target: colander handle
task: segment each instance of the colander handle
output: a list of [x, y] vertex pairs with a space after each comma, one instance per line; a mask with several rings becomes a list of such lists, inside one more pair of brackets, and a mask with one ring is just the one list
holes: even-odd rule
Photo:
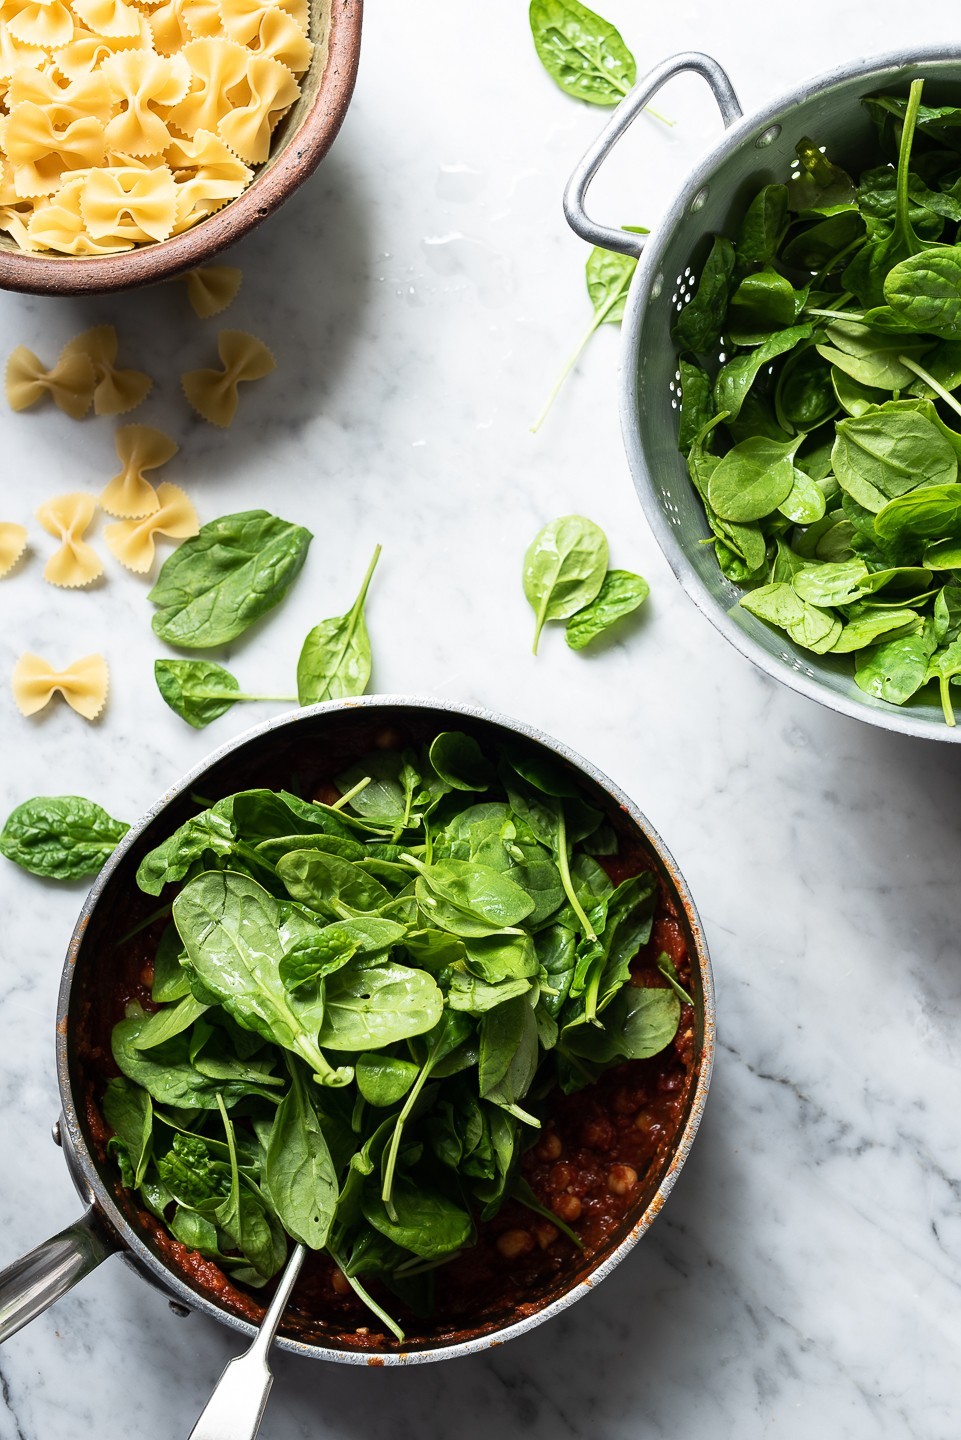
[[575, 169], [567, 185], [563, 199], [565, 217], [576, 234], [593, 245], [626, 255], [638, 256], [643, 248], [644, 238], [631, 233], [598, 224], [589, 217], [585, 209], [587, 191], [598, 170], [616, 143], [666, 82], [677, 74], [690, 71], [701, 75], [712, 89], [726, 127], [741, 117], [742, 110], [730, 80], [722, 67], [711, 56], [698, 52], [683, 52], [664, 61], [645, 76], [617, 107], [609, 122]]

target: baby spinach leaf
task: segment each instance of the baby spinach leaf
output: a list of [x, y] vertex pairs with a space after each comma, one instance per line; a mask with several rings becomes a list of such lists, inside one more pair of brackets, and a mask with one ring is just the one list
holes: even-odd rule
[[648, 1058], [658, 1053], [671, 1043], [677, 1031], [680, 1013], [680, 999], [671, 989], [627, 985], [623, 988], [605, 1012], [602, 1029], [585, 1024], [564, 1030], [559, 1043], [565, 1051], [590, 1060], [606, 1064], [619, 1058], [634, 1060]]
[[481, 1096], [510, 1110], [525, 1097], [536, 1073], [538, 1056], [537, 1030], [533, 1010], [524, 994], [484, 1012], [480, 1025], [479, 1086]]
[[432, 924], [459, 936], [478, 937], [489, 935], [519, 923], [534, 910], [534, 900], [506, 875], [488, 866], [450, 859], [428, 865], [418, 862], [415, 891], [418, 904]]
[[823, 489], [802, 469], [795, 465], [793, 472], [793, 481], [792, 488], [787, 498], [777, 507], [780, 514], [799, 525], [809, 525], [820, 520], [825, 515], [826, 505]]
[[337, 1180], [329, 1149], [316, 1111], [308, 1096], [298, 1069], [295, 1064], [291, 1069], [291, 1085], [277, 1109], [266, 1150], [264, 1174], [272, 1203], [283, 1226], [291, 1236], [311, 1249], [324, 1249], [333, 1222], [338, 1194]]
[[707, 354], [717, 344], [726, 316], [734, 277], [735, 261], [734, 246], [724, 236], [716, 236], [706, 259], [695, 291], [678, 315], [672, 333], [678, 348]]
[[575, 650], [582, 650], [593, 640], [604, 633], [619, 620], [638, 609], [649, 595], [649, 586], [641, 576], [622, 570], [607, 571], [598, 593], [591, 602], [578, 611], [567, 621], [566, 638], [568, 646]]
[[602, 530], [584, 516], [571, 515], [551, 522], [539, 532], [525, 554], [523, 576], [524, 593], [534, 611], [536, 620], [533, 648], [535, 654], [543, 625], [546, 621], [567, 619], [593, 600], [600, 590], [608, 566], [608, 542]]
[[173, 916], [196, 975], [238, 1022], [307, 1061], [322, 1085], [348, 1084], [352, 1074], [349, 1069], [333, 1069], [319, 1050], [316, 1037], [324, 1012], [322, 993], [306, 987], [288, 993], [279, 977], [279, 963], [285, 954], [317, 928], [296, 910], [284, 910], [278, 902], [250, 878], [233, 872], [212, 872], [196, 877], [175, 897]]
[[175, 926], [171, 922], [164, 930], [155, 955], [151, 995], [152, 1000], [159, 1005], [175, 1002], [190, 993], [189, 975], [182, 963], [185, 953]]
[[190, 1028], [206, 1011], [209, 1007], [195, 998], [192, 994], [188, 994], [170, 1007], [165, 1007], [150, 1015], [132, 1043], [137, 1050], [149, 1050]]
[[546, 71], [567, 94], [590, 103], [605, 106], [615, 105], [628, 93], [636, 80], [636, 63], [618, 31], [610, 24], [577, 0], [530, 0], [529, 17], [535, 49]]
[[961, 484], [929, 484], [891, 500], [880, 510], [875, 519], [875, 530], [882, 539], [891, 542], [901, 540], [920, 540], [931, 541], [950, 538], [961, 539]]
[[919, 690], [927, 678], [928, 661], [933, 650], [934, 640], [922, 633], [888, 641], [864, 650], [858, 656], [855, 678], [856, 685], [868, 694], [895, 704], [903, 704]]
[[792, 210], [806, 214], [829, 214], [839, 209], [851, 208], [855, 199], [856, 190], [853, 180], [845, 171], [833, 164], [814, 141], [804, 136], [796, 145], [798, 172], [787, 185], [788, 203]]
[[788, 206], [788, 192], [786, 186], [779, 184], [767, 184], [759, 191], [747, 208], [735, 241], [737, 259], [740, 268], [744, 269], [752, 265], [767, 265], [774, 259], [787, 220]]
[[115, 820], [97, 804], [79, 796], [34, 797], [18, 805], [8, 817], [0, 834], [0, 854], [34, 874], [48, 878], [70, 880], [98, 872], [129, 828], [126, 823]]
[[890, 270], [884, 281], [884, 297], [894, 312], [919, 330], [950, 340], [961, 339], [961, 244], [922, 252], [904, 259]]
[[739, 603], [751, 613], [768, 622], [785, 630], [796, 643], [819, 654], [830, 650], [841, 634], [842, 624], [828, 611], [809, 604], [798, 595], [791, 584], [777, 583], [763, 586], [742, 596]]
[[113, 1057], [118, 1067], [127, 1078], [143, 1088], [158, 1103], [186, 1110], [217, 1108], [217, 1097], [220, 1093], [229, 1104], [235, 1103], [253, 1088], [240, 1083], [223, 1085], [203, 1075], [189, 1061], [189, 1038], [184, 1032], [150, 1051], [139, 1051], [134, 1043], [149, 1019], [144, 1015], [134, 1015], [118, 1023], [113, 1029], [111, 1040]]
[[686, 455], [697, 438], [709, 423], [713, 415], [712, 384], [710, 376], [701, 366], [681, 356], [678, 361], [681, 394], [680, 399], [679, 435], [678, 448]]
[[478, 1016], [505, 1002], [530, 993], [532, 983], [526, 979], [510, 979], [491, 984], [473, 976], [454, 973], [446, 1001], [452, 1010]]
[[457, 790], [480, 791], [488, 789], [493, 777], [493, 771], [476, 740], [463, 732], [450, 731], [439, 734], [432, 742], [428, 751], [430, 762], [436, 772], [447, 785]]
[[279, 965], [280, 978], [288, 989], [295, 989], [300, 985], [332, 973], [339, 969], [357, 954], [373, 955], [389, 949], [403, 939], [407, 932], [405, 926], [394, 921], [374, 916], [358, 916], [354, 919], [335, 922], [300, 941], [285, 954]]
[[863, 583], [867, 576], [867, 568], [861, 560], [854, 559], [832, 564], [806, 565], [795, 572], [792, 582], [796, 593], [807, 603], [817, 606], [836, 606], [849, 604], [861, 596]]
[[900, 638], [903, 633], [917, 633], [922, 627], [922, 621], [918, 613], [910, 609], [867, 611], [852, 618], [844, 625], [840, 635], [831, 647], [833, 653], [851, 653], [875, 644], [882, 639]]
[[746, 354], [737, 356], [722, 367], [716, 379], [714, 391], [715, 412], [725, 412], [731, 419], [736, 419], [747, 396], [758, 375], [777, 357], [790, 351], [813, 334], [813, 327], [807, 323], [789, 327], [772, 335], [761, 344]]
[[132, 1172], [132, 1186], [137, 1189], [142, 1184], [150, 1158], [153, 1127], [153, 1113], [151, 1097], [147, 1091], [123, 1075], [109, 1080], [102, 1102], [104, 1118], [123, 1144]]
[[797, 349], [788, 357], [780, 372], [775, 397], [775, 405], [778, 422], [789, 434], [795, 431], [811, 432], [838, 413], [839, 401], [832, 380], [832, 373], [813, 346], [804, 346]]
[[310, 631], [303, 644], [297, 667], [298, 702], [303, 706], [327, 700], [362, 695], [371, 675], [371, 652], [364, 611], [367, 592], [382, 549], [377, 545], [357, 598], [347, 614], [322, 621]]
[[237, 679], [222, 666], [203, 660], [159, 660], [155, 661], [154, 674], [159, 691], [168, 706], [195, 728], [203, 728], [231, 708], [233, 704], [243, 701], [266, 701], [293, 702], [295, 697], [262, 695], [241, 692]]
[[466, 963], [470, 969], [488, 983], [496, 984], [505, 979], [529, 978], [537, 974], [541, 963], [536, 952], [533, 938], [523, 929], [501, 931], [482, 937], [465, 938], [464, 943]]
[[301, 569], [312, 537], [310, 532], [258, 509], [225, 516], [203, 526], [198, 535], [183, 542], [167, 559], [148, 598], [158, 610], [152, 621], [155, 633], [170, 644], [189, 649], [210, 648], [230, 642], [281, 601]]
[[843, 487], [864, 507], [875, 512], [883, 508], [887, 501], [915, 489], [919, 485], [949, 485], [958, 479], [958, 460], [953, 448], [930, 421], [918, 413], [887, 412], [883, 409], [839, 422], [832, 456], [835, 474]]
[[331, 976], [326, 983], [326, 998], [319, 1042], [339, 1051], [362, 1051], [377, 1048], [424, 1033], [437, 1024], [443, 1009], [443, 997], [434, 979], [427, 973], [390, 961], [374, 963], [358, 958]]
[[357, 913], [377, 910], [392, 900], [391, 892], [354, 862], [343, 860], [337, 856], [314, 850], [302, 850], [289, 853], [278, 861], [277, 872], [292, 899], [336, 920], [350, 919]]
[[450, 1254], [471, 1243], [474, 1235], [474, 1227], [470, 1215], [461, 1207], [441, 1193], [406, 1180], [399, 1180], [392, 1189], [392, 1206], [397, 1219], [392, 1218], [380, 1195], [365, 1189], [362, 1202], [364, 1216], [373, 1227], [394, 1243], [424, 1259], [430, 1259]]
[[786, 500], [794, 488], [795, 478], [793, 459], [799, 442], [795, 440], [780, 443], [758, 435], [735, 446], [721, 459], [711, 475], [708, 488], [708, 497], [714, 512], [724, 520], [743, 523], [766, 517]]
[[391, 1107], [403, 1099], [418, 1076], [421, 1067], [409, 1061], [375, 1052], [365, 1052], [358, 1056], [355, 1065], [355, 1077], [359, 1091], [368, 1103], [379, 1108]]
[[801, 315], [808, 296], [808, 287], [797, 291], [787, 279], [774, 269], [766, 269], [745, 276], [732, 297], [729, 310], [727, 328], [734, 343], [750, 345], [761, 342], [773, 332], [793, 325]]

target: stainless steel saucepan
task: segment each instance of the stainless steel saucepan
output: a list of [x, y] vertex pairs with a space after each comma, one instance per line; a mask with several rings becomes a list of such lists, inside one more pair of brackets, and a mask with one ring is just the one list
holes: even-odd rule
[[[700, 543], [711, 534], [676, 441], [680, 378], [670, 326], [694, 288], [714, 234], [733, 234], [749, 202], [763, 185], [790, 177], [798, 139], [811, 136], [839, 164], [854, 174], [878, 161], [874, 131], [861, 97], [881, 91], [906, 88], [915, 77], [925, 79], [925, 104], [956, 103], [961, 92], [961, 48], [955, 46], [863, 59], [807, 81], [758, 111], [744, 116], [728, 75], [714, 59], [696, 52], [681, 53], [656, 66], [626, 97], [572, 175], [564, 197], [565, 218], [581, 238], [615, 252], [639, 257], [623, 316], [619, 400], [623, 437], [637, 491], [653, 533], [682, 586], [700, 609], [736, 648], [773, 678], [839, 712], [895, 732], [960, 743], [961, 729], [946, 726], [937, 696], [920, 696], [901, 708], [867, 695], [855, 685], [849, 657], [814, 656], [737, 605], [741, 591], [720, 572], [712, 546]], [[614, 145], [668, 80], [687, 71], [701, 76], [714, 93], [725, 129], [723, 137], [693, 169], [649, 238], [594, 222], [584, 206], [589, 185]]]
[[531, 728], [478, 709], [409, 698], [371, 697], [314, 706], [265, 724], [224, 747], [174, 786], [126, 835], [96, 881], [83, 908], [69, 946], [60, 990], [56, 1032], [56, 1054], [62, 1113], [57, 1129], [71, 1174], [87, 1209], [76, 1223], [0, 1273], [0, 1339], [7, 1337], [61, 1296], [108, 1255], [117, 1251], [145, 1277], [163, 1288], [175, 1310], [194, 1309], [251, 1336], [257, 1328], [219, 1303], [216, 1293], [180, 1270], [143, 1225], [104, 1151], [104, 1133], [84, 1056], [107, 997], [115, 994], [122, 948], [116, 942], [148, 918], [156, 903], [136, 889], [135, 873], [142, 856], [196, 810], [196, 793], [208, 803], [242, 788], [289, 786], [297, 776], [310, 788], [381, 743], [419, 743], [446, 728], [464, 729], [489, 746], [518, 738], [560, 761], [623, 837], [640, 843], [665, 886], [688, 944], [698, 1018], [693, 1077], [683, 1122], [648, 1178], [626, 1223], [588, 1268], [574, 1269], [541, 1295], [527, 1295], [522, 1315], [515, 1310], [489, 1318], [468, 1333], [372, 1350], [350, 1346], [350, 1339], [318, 1324], [309, 1341], [290, 1329], [278, 1335], [281, 1348], [306, 1356], [357, 1364], [411, 1364], [472, 1354], [533, 1328], [584, 1295], [625, 1257], [659, 1212], [691, 1147], [705, 1104], [714, 1054], [714, 1002], [710, 961], [699, 919], [684, 881], [661, 840], [634, 803], [590, 763]]

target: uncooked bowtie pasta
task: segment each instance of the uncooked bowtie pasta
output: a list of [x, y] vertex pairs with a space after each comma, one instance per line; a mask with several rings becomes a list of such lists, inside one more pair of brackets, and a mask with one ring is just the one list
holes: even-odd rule
[[123, 251], [181, 233], [240, 194], [252, 180], [255, 166], [268, 159], [273, 128], [297, 98], [312, 51], [307, 0], [137, 0], [0, 0], [0, 226], [21, 249], [83, 256]]

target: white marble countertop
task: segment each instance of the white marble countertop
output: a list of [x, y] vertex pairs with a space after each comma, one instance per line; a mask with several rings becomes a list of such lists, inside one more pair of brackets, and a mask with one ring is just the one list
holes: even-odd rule
[[[206, 362], [219, 321], [196, 321], [178, 286], [137, 295], [58, 301], [0, 295], [3, 350], [23, 342], [51, 361], [66, 339], [92, 323], [115, 322], [125, 355], [157, 377], [157, 393], [131, 418], [170, 427], [183, 449], [166, 473], [194, 496], [202, 519], [258, 505], [310, 526], [317, 536], [304, 575], [282, 610], [235, 646], [230, 664], [246, 684], [287, 690], [303, 633], [320, 618], [347, 608], [376, 540], [385, 547], [368, 606], [377, 689], [473, 701], [533, 722], [590, 757], [637, 799], [677, 857], [698, 902], [715, 956], [720, 1051], [703, 1130], [666, 1211], [633, 1255], [598, 1292], [549, 1325], [485, 1357], [401, 1373], [315, 1365], [281, 1356], [263, 1434], [277, 1440], [512, 1435], [606, 1439], [946, 1439], [957, 1436], [961, 1158], [958, 1119], [961, 1001], [957, 919], [961, 761], [957, 748], [901, 739], [831, 713], [767, 680], [731, 649], [681, 593], [648, 532], [631, 486], [616, 421], [617, 331], [598, 333], [540, 434], [527, 429], [590, 311], [583, 290], [584, 246], [567, 231], [558, 202], [566, 176], [605, 116], [560, 94], [538, 68], [521, 0], [492, 0], [484, 7], [415, 1], [369, 7], [356, 97], [334, 151], [305, 190], [230, 257], [244, 268], [243, 292], [222, 323], [253, 330], [275, 349], [277, 374], [244, 394], [241, 418], [223, 435], [191, 417], [178, 393], [178, 372]], [[50, 408], [0, 418], [0, 519], [30, 522], [34, 556], [0, 587], [0, 804], [4, 813], [32, 793], [84, 792], [129, 821], [204, 753], [270, 713], [270, 706], [240, 707], [200, 734], [187, 728], [156, 695], [146, 585], [108, 560], [108, 581], [85, 594], [53, 590], [40, 576], [51, 543], [30, 518], [40, 501], [68, 489], [98, 489], [113, 471], [112, 421], [73, 422]], [[175, 1319], [163, 1298], [114, 1258], [0, 1352], [1, 1440], [184, 1437], [239, 1337], [204, 1318]], [[85, 887], [44, 884], [0, 861], [0, 1208], [4, 1262], [76, 1218], [79, 1202], [48, 1130], [58, 1112], [53, 1035], [60, 964]], [[788, 11], [756, 0], [659, 6], [603, 0], [643, 65], [695, 45], [724, 62], [747, 108], [846, 58], [956, 36], [956, 6], [876, 0], [869, 13], [821, 0]], [[613, 564], [642, 571], [653, 591], [642, 622], [596, 657], [569, 653], [558, 628], [530, 655], [531, 618], [519, 586], [522, 551], [544, 520], [585, 510], [609, 532]], [[689, 77], [663, 93], [675, 130], [643, 122], [596, 187], [596, 209], [616, 222], [654, 222], [678, 178], [718, 128], [707, 93]], [[61, 704], [29, 723], [15, 712], [6, 677], [24, 648], [60, 663], [100, 648], [111, 663], [112, 693], [103, 721], [89, 726]]]

